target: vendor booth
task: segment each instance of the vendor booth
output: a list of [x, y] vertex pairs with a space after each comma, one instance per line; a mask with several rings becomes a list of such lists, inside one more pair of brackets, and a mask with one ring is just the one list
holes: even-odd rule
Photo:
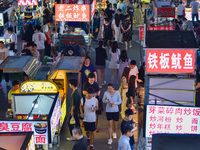
[[[33, 131], [34, 133], [34, 141], [35, 145], [43, 145], [43, 148], [47, 150], [49, 146], [48, 144], [52, 143], [58, 124], [59, 126], [59, 122], [61, 111], [61, 106], [59, 93], [49, 94], [40, 92], [42, 93], [38, 94], [14, 94], [12, 99], [13, 117], [15, 119], [8, 119], [0, 120], [1, 127], [4, 127], [0, 132], [20, 132]], [[34, 89], [34, 87], [28, 86], [30, 87], [22, 88], [25, 86], [22, 86], [20, 90], [23, 91], [27, 91]]]
[[145, 74], [145, 99], [144, 103], [145, 105], [144, 132], [145, 133], [144, 138], [146, 140], [145, 145], [147, 150], [152, 150], [152, 135], [161, 133], [165, 134], [169, 133], [180, 134], [200, 134], [199, 125], [200, 108], [195, 107], [196, 85], [196, 80], [195, 76], [196, 72], [196, 52], [198, 48], [195, 39], [194, 35], [192, 31], [183, 32], [179, 31], [151, 31], [147, 30], [145, 54], [146, 65]]
[[34, 27], [37, 24], [39, 24], [39, 16], [38, 9], [39, 9], [37, 5], [38, 5], [38, 4], [37, 0], [18, 0], [18, 30], [20, 30], [22, 32], [24, 28], [27, 24], [33, 24]]
[[0, 149], [3, 150], [35, 150], [34, 139], [33, 132], [1, 132], [0, 135]]
[[[95, 0], [94, 0], [89, 4], [56, 4], [55, 7], [55, 20], [56, 22], [60, 21], [71, 22], [80, 22], [89, 23], [89, 32], [87, 35], [85, 31], [84, 31], [79, 28], [75, 28], [74, 33], [71, 33], [69, 34], [76, 35], [75, 37], [77, 37], [77, 41], [78, 40], [82, 39], [79, 37], [82, 36], [84, 37], [84, 44], [89, 47], [91, 46], [91, 41], [92, 35], [90, 32], [90, 25], [93, 19], [93, 17], [95, 13]], [[62, 41], [63, 44], [67, 44], [70, 40], [71, 38], [70, 36], [64, 35], [63, 34], [65, 40], [63, 40], [62, 36], [60, 37], [60, 41]], [[59, 42], [59, 46], [60, 48], [60, 44], [61, 42]], [[67, 42], [65, 43], [63, 43], [63, 41]], [[72, 42], [74, 41], [72, 40], [70, 41]], [[67, 38], [68, 36], [69, 38], [69, 39]], [[85, 49], [87, 49], [86, 47]]]
[[[31, 121], [33, 128], [36, 123], [39, 127], [37, 128], [45, 128], [43, 135], [42, 139], [35, 139], [35, 144], [44, 144], [46, 145], [53, 142], [53, 139], [55, 135], [55, 132], [59, 133], [65, 119], [67, 110], [66, 105], [66, 101], [68, 89], [67, 73], [78, 73], [85, 58], [72, 56], [68, 57], [62, 57], [55, 63], [51, 66], [42, 66], [37, 60], [30, 56], [9, 56], [0, 66], [4, 72], [14, 73], [12, 72], [24, 72], [32, 79], [21, 84], [20, 89], [20, 94], [13, 95], [13, 99], [12, 106], [14, 121], [24, 121], [25, 118], [27, 122]], [[34, 131], [35, 135], [37, 135], [37, 130]]]
[[4, 38], [4, 34], [6, 33], [6, 28], [9, 21], [10, 16], [12, 9], [11, 7], [0, 7], [0, 41], [3, 41], [5, 44], [10, 42], [10, 37], [6, 38]]

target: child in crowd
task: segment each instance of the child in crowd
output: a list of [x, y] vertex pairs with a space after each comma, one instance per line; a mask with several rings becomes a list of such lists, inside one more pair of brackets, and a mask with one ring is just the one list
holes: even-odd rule
[[80, 110], [80, 116], [83, 117], [84, 115], [84, 120], [83, 120], [88, 142], [89, 145], [90, 143], [90, 150], [94, 150], [93, 141], [94, 143], [94, 132], [96, 129], [95, 124], [96, 116], [96, 112], [94, 111], [98, 110], [98, 101], [96, 97], [94, 97], [95, 91], [93, 88], [88, 88], [87, 91], [86, 97], [81, 99]]
[[[125, 134], [125, 126], [133, 126], [133, 131], [136, 131], [137, 130], [137, 126], [136, 125], [133, 121], [133, 116], [134, 114], [132, 110], [131, 109], [127, 109], [125, 112], [125, 117], [122, 122], [121, 125], [121, 129], [122, 135]], [[135, 143], [134, 139], [134, 135], [130, 137], [130, 142], [131, 150], [134, 150], [134, 143]]]

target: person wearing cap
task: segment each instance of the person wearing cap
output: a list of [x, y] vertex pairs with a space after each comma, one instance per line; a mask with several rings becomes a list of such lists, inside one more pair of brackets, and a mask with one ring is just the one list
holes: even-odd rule
[[188, 31], [193, 31], [194, 29], [192, 21], [188, 21], [187, 18], [184, 17], [183, 20], [184, 24], [183, 25], [183, 30]]
[[86, 97], [81, 99], [80, 110], [80, 116], [83, 117], [84, 117], [84, 125], [87, 137], [88, 143], [90, 146], [90, 150], [94, 150], [93, 141], [94, 143], [94, 132], [96, 128], [95, 126], [96, 114], [96, 110], [98, 110], [98, 101], [96, 97], [94, 96], [96, 93], [94, 89], [90, 87], [90, 88], [87, 89], [87, 92]]

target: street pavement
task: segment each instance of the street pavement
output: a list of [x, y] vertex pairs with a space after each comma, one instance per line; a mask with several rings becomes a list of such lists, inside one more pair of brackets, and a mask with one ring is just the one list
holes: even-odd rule
[[[113, 140], [113, 142], [112, 146], [108, 146], [107, 144], [108, 136], [107, 121], [106, 119], [105, 108], [103, 114], [99, 117], [99, 121], [98, 128], [100, 132], [99, 133], [95, 133], [95, 137], [94, 144], [95, 150], [111, 150], [109, 149], [117, 150], [117, 146], [118, 140], [121, 134], [120, 132], [120, 128], [121, 118], [118, 124], [117, 137], [119, 137], [115, 140]], [[140, 60], [140, 52], [139, 37], [139, 33], [137, 28], [135, 28], [133, 33], [132, 48], [127, 50], [128, 56], [131, 60], [134, 59], [136, 60], [138, 68], [139, 68]], [[73, 141], [68, 141], [67, 142], [66, 137], [70, 137], [67, 125], [68, 115], [67, 115], [61, 134], [61, 143], [59, 148], [57, 145], [58, 144], [54, 144], [52, 148], [48, 149], [51, 150], [71, 150], [75, 142]], [[1, 85], [5, 88], [0, 90], [0, 98], [1, 96], [0, 105], [0, 118], [3, 118], [7, 109], [8, 107], [9, 109], [9, 105], [7, 101], [7, 97], [8, 91], [12, 88], [6, 86], [5, 80], [3, 80]], [[95, 49], [98, 45], [98, 43], [94, 41], [90, 50], [89, 56], [90, 56], [92, 60], [91, 61], [93, 65], [95, 61]], [[111, 71], [108, 67], [109, 65], [109, 61], [107, 61], [106, 64], [106, 72], [105, 70], [106, 78], [106, 82], [109, 83], [111, 79]], [[70, 100], [70, 96], [72, 91], [69, 87], [68, 91], [67, 106], [67, 114], [69, 114]], [[20, 81], [21, 83], [23, 82], [23, 78], [22, 74], [18, 74], [16, 78], [11, 78], [10, 85], [11, 87], [11, 84], [12, 80], [16, 79]], [[79, 76], [76, 74], [68, 74], [68, 79], [72, 78], [76, 78]], [[106, 86], [103, 86], [100, 97], [102, 98], [103, 94], [106, 90]], [[19, 37], [18, 40], [18, 48], [20, 49], [22, 43], [22, 39], [21, 41]], [[119, 45], [119, 49], [121, 50], [125, 49], [125, 45]], [[119, 86], [120, 85], [115, 82], [114, 85], [115, 85], [115, 89], [118, 90]], [[138, 132], [135, 132], [135, 139], [137, 143], [138, 136]], [[134, 118], [137, 124], [138, 122], [138, 118], [137, 113]], [[113, 80], [117, 82], [116, 76], [115, 74], [115, 79]], [[110, 56], [109, 55], [108, 60], [110, 60]]]

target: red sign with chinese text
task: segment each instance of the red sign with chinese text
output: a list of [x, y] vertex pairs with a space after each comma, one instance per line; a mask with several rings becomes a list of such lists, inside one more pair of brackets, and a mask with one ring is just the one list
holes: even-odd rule
[[91, 20], [92, 20], [95, 13], [95, 2], [96, 4], [95, 0], [93, 0], [92, 4], [91, 5]]
[[[159, 26], [157, 27], [147, 27], [147, 30], [156, 30], [157, 32], [157, 30], [161, 31], [165, 31], [174, 30], [174, 27], [172, 26]], [[140, 27], [139, 29], [139, 33], [140, 39], [142, 42], [144, 39], [144, 27]]]
[[195, 50], [189, 49], [178, 49], [180, 50], [174, 49], [158, 49], [160, 50], [154, 49], [146, 49], [146, 73], [194, 73], [195, 71]]
[[22, 132], [33, 131], [34, 133], [34, 140], [35, 144], [44, 144], [42, 145], [48, 144], [48, 125], [47, 121], [0, 121], [0, 132]]
[[173, 8], [157, 8], [157, 16], [160, 17], [173, 17], [174, 19], [175, 15], [175, 9]]
[[76, 22], [90, 22], [90, 5], [88, 4], [56, 4], [55, 9], [55, 21], [66, 21], [71, 22], [69, 21]]
[[37, 0], [18, 0], [18, 6], [37, 6]]
[[200, 134], [200, 108], [194, 107], [188, 107], [168, 106], [161, 106], [153, 105], [149, 105], [147, 106], [146, 121], [146, 137], [152, 137], [152, 134], [160, 133], [164, 133], [191, 134]]

